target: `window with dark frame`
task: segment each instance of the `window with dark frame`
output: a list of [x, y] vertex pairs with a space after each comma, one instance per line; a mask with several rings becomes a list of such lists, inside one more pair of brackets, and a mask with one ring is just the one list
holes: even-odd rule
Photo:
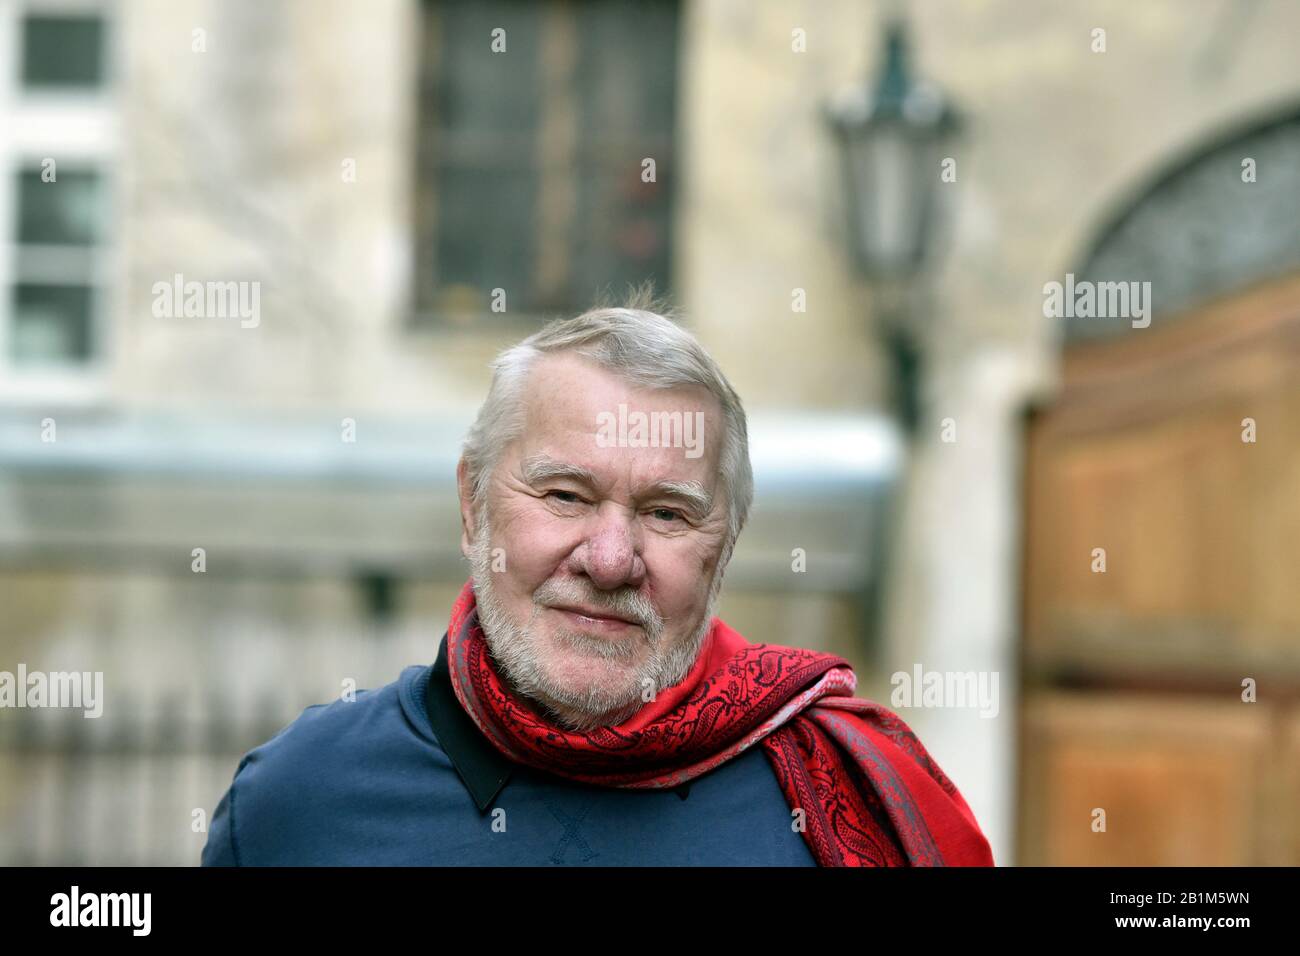
[[55, 166], [54, 177], [47, 180], [44, 167], [31, 165], [20, 168], [15, 178], [17, 217], [14, 282], [11, 297], [10, 359], [20, 365], [89, 361], [95, 352], [94, 327], [96, 246], [102, 241], [106, 218], [102, 177], [95, 169]]
[[[493, 312], [493, 289], [504, 290], [506, 314], [538, 317], [587, 309], [602, 292], [618, 293], [649, 278], [660, 293], [670, 291], [671, 236], [679, 2], [675, 0], [427, 0], [423, 5], [417, 170], [415, 309], [417, 323], [466, 324]], [[653, 181], [647, 181], [647, 160], [653, 161]]]
[[22, 85], [29, 90], [94, 90], [102, 85], [104, 78], [105, 25], [102, 17], [94, 14], [66, 14], [48, 15], [32, 13], [22, 20]]
[[[1, 289], [0, 320], [7, 323], [5, 352], [0, 361], [10, 369], [79, 368], [93, 362], [102, 348], [96, 316], [102, 304], [101, 274], [108, 228], [108, 178], [98, 157], [84, 156], [54, 162], [60, 151], [51, 148], [49, 156], [18, 150], [2, 164], [10, 171], [1, 187], [10, 191], [13, 218], [3, 225], [8, 234], [12, 266], [8, 289]], [[106, 88], [107, 21], [100, 13], [56, 10], [27, 12], [17, 20], [21, 61], [13, 101], [17, 103], [48, 94], [94, 98]]]

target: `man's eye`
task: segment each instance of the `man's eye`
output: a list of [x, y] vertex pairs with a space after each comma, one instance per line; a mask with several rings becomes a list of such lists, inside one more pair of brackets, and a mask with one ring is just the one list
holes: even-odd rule
[[681, 513], [672, 509], [664, 508], [658, 508], [651, 511], [656, 517], [666, 521], [674, 521], [682, 518]]
[[574, 493], [560, 490], [552, 490], [547, 493], [547, 497], [562, 496], [567, 496], [567, 498], [560, 498], [561, 503], [577, 503], [582, 500]]

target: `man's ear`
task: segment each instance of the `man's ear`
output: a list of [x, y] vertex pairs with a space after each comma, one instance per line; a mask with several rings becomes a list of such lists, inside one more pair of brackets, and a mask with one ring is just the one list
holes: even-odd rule
[[477, 532], [475, 524], [475, 509], [472, 498], [472, 488], [468, 476], [468, 465], [463, 455], [458, 462], [457, 471], [457, 479], [458, 493], [462, 523], [462, 535], [461, 544], [462, 554], [468, 559], [471, 544]]

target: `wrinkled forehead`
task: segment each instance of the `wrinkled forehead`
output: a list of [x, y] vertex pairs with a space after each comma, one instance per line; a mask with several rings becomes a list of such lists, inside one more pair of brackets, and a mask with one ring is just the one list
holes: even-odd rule
[[724, 422], [720, 401], [702, 386], [681, 386], [665, 389], [640, 386], [580, 355], [562, 353], [544, 356], [534, 365], [525, 389], [525, 428], [514, 450], [517, 461], [546, 459], [586, 469], [597, 482], [647, 485], [664, 481], [696, 482], [711, 494], [718, 483]]

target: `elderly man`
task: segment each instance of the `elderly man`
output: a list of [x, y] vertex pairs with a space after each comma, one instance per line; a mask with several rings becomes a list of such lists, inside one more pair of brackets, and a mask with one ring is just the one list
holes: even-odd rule
[[752, 482], [744, 407], [716, 364], [690, 334], [642, 298], [625, 308], [602, 308], [549, 325], [498, 356], [488, 397], [469, 433], [457, 471], [463, 529], [461, 547], [472, 566], [432, 667], [408, 667], [395, 683], [345, 701], [309, 708], [280, 735], [246, 755], [215, 814], [203, 864], [808, 865], [992, 865], [989, 847], [965, 801], [902, 721], [884, 707], [852, 696], [856, 681], [846, 662], [827, 653], [749, 642], [713, 614], [727, 564], [752, 502]]

